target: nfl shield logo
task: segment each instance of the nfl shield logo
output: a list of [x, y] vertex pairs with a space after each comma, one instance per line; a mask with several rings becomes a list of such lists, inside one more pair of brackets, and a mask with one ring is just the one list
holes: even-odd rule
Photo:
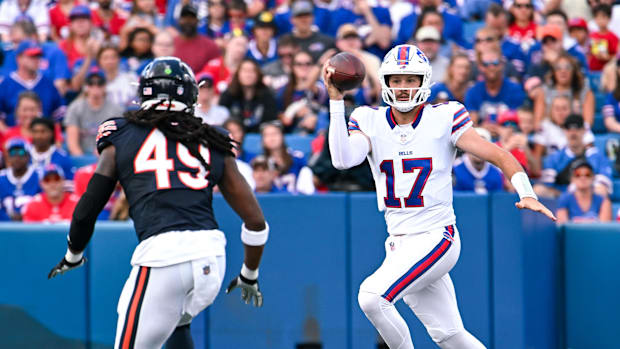
[[401, 134], [400, 135], [400, 142], [402, 143], [406, 143], [407, 141], [407, 134], [403, 133]]
[[177, 95], [182, 95], [184, 91], [184, 88], [181, 86], [180, 85], [177, 89]]
[[204, 267], [203, 268], [203, 273], [204, 275], [208, 275], [210, 272], [210, 266], [208, 265]]
[[150, 87], [144, 87], [143, 90], [143, 95], [152, 95], [152, 88]]
[[391, 252], [392, 251], [396, 250], [395, 249], [395, 245], [394, 242], [390, 242], [389, 244]]

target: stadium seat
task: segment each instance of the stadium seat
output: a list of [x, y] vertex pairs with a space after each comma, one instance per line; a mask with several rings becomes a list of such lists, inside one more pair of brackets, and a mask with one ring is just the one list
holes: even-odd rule
[[97, 162], [97, 157], [94, 155], [83, 155], [81, 156], [71, 156], [71, 159], [74, 166], [78, 169], [81, 167], [83, 167], [94, 163]]
[[[303, 152], [307, 160], [309, 158], [312, 152], [311, 149], [311, 143], [315, 136], [303, 135], [285, 135], [285, 141], [289, 148]], [[243, 146], [244, 150], [257, 154], [262, 154], [261, 138], [260, 134], [247, 134], [245, 138]]]

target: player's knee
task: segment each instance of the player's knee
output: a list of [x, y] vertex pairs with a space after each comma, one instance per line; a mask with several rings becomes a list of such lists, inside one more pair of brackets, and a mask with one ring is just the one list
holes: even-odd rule
[[362, 311], [366, 314], [372, 314], [380, 311], [386, 307], [392, 306], [393, 305], [379, 295], [374, 293], [369, 292], [360, 290], [358, 294], [358, 302]]

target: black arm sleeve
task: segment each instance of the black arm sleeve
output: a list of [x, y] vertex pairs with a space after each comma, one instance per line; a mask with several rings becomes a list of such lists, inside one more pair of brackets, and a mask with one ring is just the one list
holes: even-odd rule
[[71, 223], [69, 235], [69, 247], [72, 252], [77, 253], [82, 252], [85, 248], [92, 236], [97, 217], [108, 201], [116, 185], [116, 180], [98, 173], [95, 173], [89, 182], [86, 191], [80, 199], [74, 211]]

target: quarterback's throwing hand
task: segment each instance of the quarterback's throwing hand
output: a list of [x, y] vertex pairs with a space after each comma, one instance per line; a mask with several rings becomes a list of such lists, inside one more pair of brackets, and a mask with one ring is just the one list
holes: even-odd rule
[[533, 211], [539, 212], [545, 215], [552, 220], [556, 221], [557, 219], [549, 209], [537, 200], [533, 198], [529, 197], [525, 197], [520, 201], [514, 204], [518, 209], [529, 209]]
[[227, 294], [236, 288], [241, 288], [241, 297], [244, 302], [248, 305], [251, 301], [255, 307], [261, 307], [263, 303], [263, 297], [258, 284], [258, 280], [251, 280], [240, 275], [232, 280], [228, 286], [226, 290]]
[[82, 257], [79, 261], [75, 263], [72, 263], [68, 262], [63, 256], [63, 259], [50, 271], [48, 275], [48, 279], [50, 279], [54, 277], [59, 274], [63, 274], [68, 271], [77, 268], [81, 266], [86, 262], [86, 258]]

